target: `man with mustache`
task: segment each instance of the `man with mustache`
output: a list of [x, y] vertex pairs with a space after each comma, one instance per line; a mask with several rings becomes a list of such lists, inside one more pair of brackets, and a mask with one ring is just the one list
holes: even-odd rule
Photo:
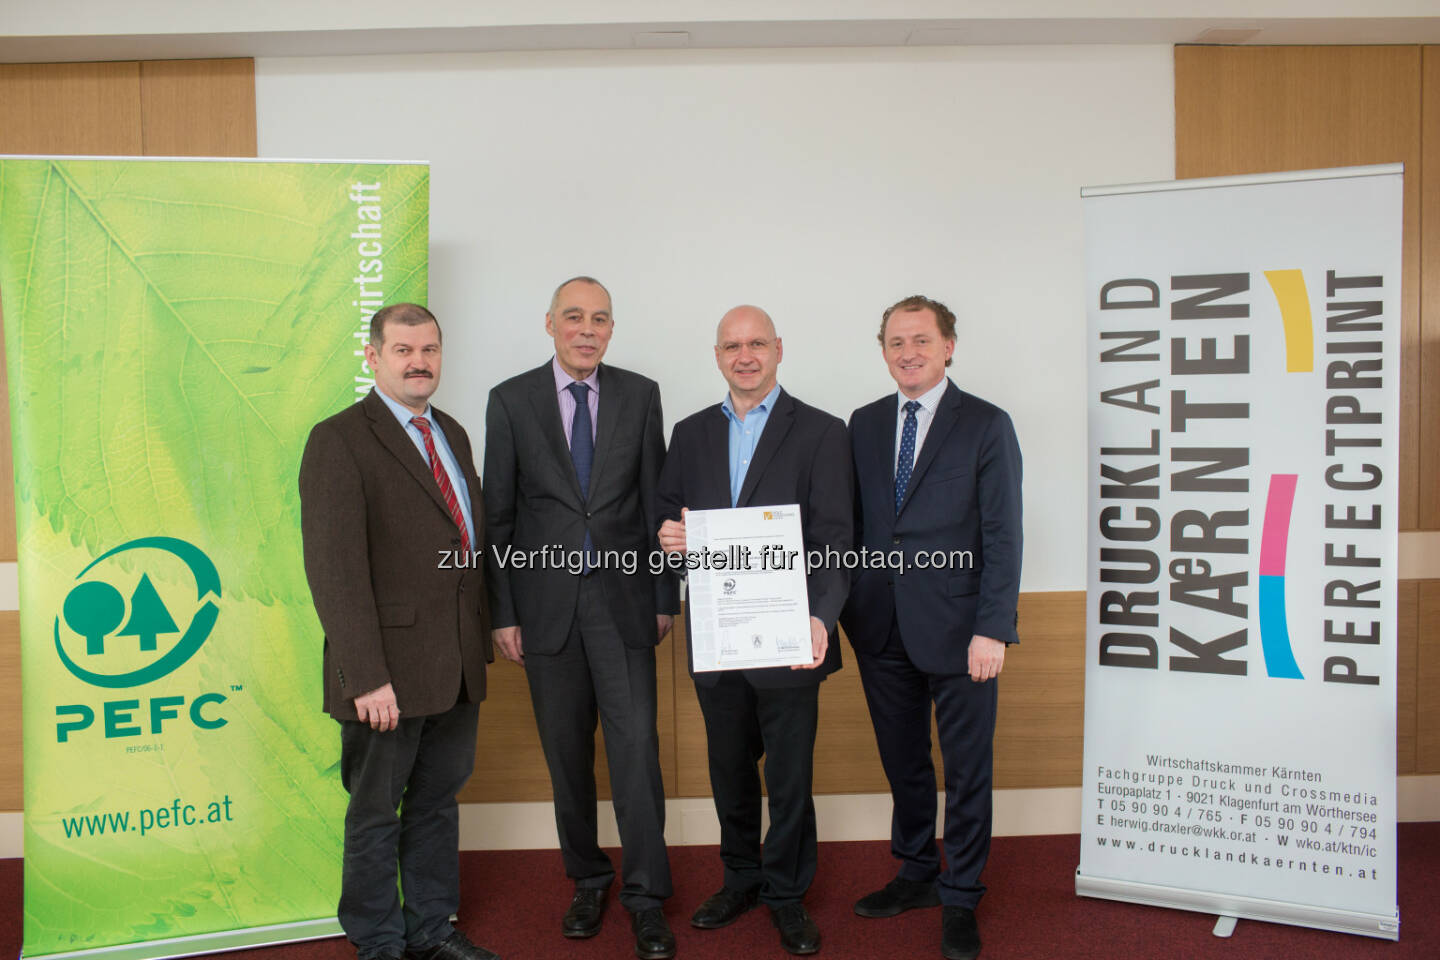
[[[802, 903], [817, 868], [817, 835], [812, 789], [819, 683], [841, 666], [836, 622], [847, 593], [848, 575], [839, 565], [807, 572], [812, 661], [802, 666], [695, 673], [692, 647], [691, 671], [706, 727], [711, 788], [721, 827], [722, 887], [695, 910], [691, 925], [706, 930], [727, 926], [759, 901], [769, 908], [783, 948], [794, 955], [817, 953], [821, 934]], [[739, 306], [724, 314], [716, 333], [715, 360], [729, 388], [724, 400], [677, 423], [660, 482], [661, 548], [672, 553], [686, 551], [685, 510], [798, 504], [806, 551], [845, 553], [852, 544], [851, 466], [843, 422], [790, 396], [776, 382], [784, 347], [769, 315], [755, 306]], [[756, 765], [763, 754], [771, 824], [761, 845], [761, 787]]]
[[[555, 815], [565, 870], [576, 886], [560, 932], [573, 940], [598, 935], [615, 867], [598, 845], [594, 742], [597, 718], [603, 727], [612, 793], [623, 851], [622, 905], [630, 912], [636, 955], [645, 960], [674, 956], [676, 944], [662, 910], [672, 886], [664, 835], [665, 802], [659, 762], [655, 647], [669, 630], [678, 603], [673, 579], [644, 572], [656, 541], [655, 488], [664, 455], [660, 394], [655, 381], [602, 362], [614, 329], [610, 294], [591, 277], [575, 277], [556, 288], [544, 324], [556, 350], [551, 361], [496, 386], [489, 394], [484, 472], [489, 535], [487, 562], [495, 643], [505, 657], [524, 666], [554, 795]], [[552, 564], [508, 563], [510, 556], [550, 555], [554, 546], [578, 561], [572, 569]], [[628, 575], [615, 560], [631, 553], [642, 570]]]
[[[861, 917], [888, 918], [910, 909], [942, 905], [941, 947], [946, 960], [974, 960], [982, 948], [974, 911], [986, 889], [980, 881], [991, 839], [992, 755], [998, 680], [1009, 644], [1017, 642], [1017, 606], [1021, 567], [1021, 454], [1012, 423], [1005, 411], [956, 387], [946, 375], [956, 344], [956, 317], [943, 303], [913, 295], [885, 310], [879, 334], [883, 357], [899, 390], [855, 411], [849, 425], [856, 482], [856, 538], [866, 550], [903, 553], [905, 569], [862, 569], [857, 573], [841, 620], [854, 647], [882, 761], [892, 791], [892, 853], [900, 862], [899, 874], [884, 887], [861, 898], [853, 908]], [[936, 783], [929, 742], [932, 702], [945, 766], [944, 870], [935, 845]], [[967, 550], [974, 562], [966, 567], [913, 563], [916, 554], [960, 556]]]
[[385, 307], [373, 316], [365, 356], [376, 382], [364, 399], [313, 427], [304, 452], [299, 479], [306, 575], [324, 634], [324, 707], [341, 725], [341, 779], [350, 797], [345, 819], [343, 867], [338, 919], [362, 960], [497, 960], [495, 954], [471, 943], [449, 920], [459, 907], [458, 811], [456, 796], [473, 768], [478, 710], [486, 691], [486, 660], [490, 659], [483, 575], [470, 564], [439, 564], [441, 555], [470, 551], [485, 533], [481, 491], [465, 429], [429, 403], [441, 375], [441, 330], [426, 308], [406, 303]]

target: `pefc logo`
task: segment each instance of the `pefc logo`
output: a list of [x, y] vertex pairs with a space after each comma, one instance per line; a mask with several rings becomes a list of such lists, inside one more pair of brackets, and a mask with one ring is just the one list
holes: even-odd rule
[[[198, 651], [213, 630], [220, 610], [210, 595], [220, 596], [220, 580], [214, 564], [202, 550], [181, 539], [149, 536], [131, 541], [102, 554], [80, 571], [54, 623], [55, 648], [60, 661], [73, 676], [94, 687], [123, 690], [162, 679], [183, 665]], [[150, 698], [143, 707], [140, 699], [111, 700], [102, 704], [104, 738], [108, 739], [163, 732], [166, 722], [180, 717], [186, 698], [181, 695]], [[193, 583], [198, 606], [183, 631], [150, 578], [150, 571], [178, 570], [174, 561], [180, 561]], [[95, 726], [96, 709], [86, 704], [57, 705], [57, 742], [67, 742], [71, 734]], [[200, 729], [215, 729], [228, 721], [205, 709], [226, 701], [222, 694], [206, 693], [192, 699], [187, 710], [190, 721]], [[135, 582], [113, 566], [101, 567], [106, 560], [132, 552], [141, 576]], [[129, 601], [115, 584], [125, 577]], [[175, 642], [161, 642], [172, 633], [181, 635]]]

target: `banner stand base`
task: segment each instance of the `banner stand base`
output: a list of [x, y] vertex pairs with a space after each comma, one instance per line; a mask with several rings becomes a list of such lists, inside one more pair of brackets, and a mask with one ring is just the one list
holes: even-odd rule
[[[1254, 898], [1130, 881], [1082, 875], [1077, 868], [1076, 873], [1076, 895], [1222, 915], [1221, 921], [1229, 919], [1241, 918], [1294, 925], [1399, 941], [1399, 910], [1392, 915], [1382, 915]], [[1218, 936], [1221, 924], [1217, 922], [1216, 931]]]
[[1213, 935], [1219, 938], [1228, 938], [1232, 936], [1236, 927], [1238, 917], [1226, 915], [1222, 915], [1217, 918], [1216, 923], [1212, 931]]
[[73, 951], [39, 954], [21, 951], [23, 959], [66, 960], [73, 958], [93, 958], [107, 960], [156, 960], [230, 951], [343, 936], [343, 931], [335, 917], [254, 927], [183, 937], [124, 944]]

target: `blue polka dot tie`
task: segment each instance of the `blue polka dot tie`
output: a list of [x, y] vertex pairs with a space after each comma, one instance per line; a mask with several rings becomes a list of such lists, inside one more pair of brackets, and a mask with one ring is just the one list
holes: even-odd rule
[[910, 400], [905, 405], [906, 417], [903, 425], [895, 478], [894, 500], [897, 514], [900, 510], [912, 472], [916, 449], [916, 441], [918, 425], [916, 414], [921, 405], [918, 401]]

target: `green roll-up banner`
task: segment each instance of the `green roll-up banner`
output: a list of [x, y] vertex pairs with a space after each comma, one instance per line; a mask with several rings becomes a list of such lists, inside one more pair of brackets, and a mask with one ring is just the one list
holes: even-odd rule
[[383, 303], [427, 300], [428, 167], [420, 164], [5, 158], [0, 159], [0, 289], [8, 367], [18, 531], [24, 751], [25, 956], [90, 953], [136, 960], [335, 934], [344, 805], [336, 724], [321, 713], [321, 635], [303, 574], [296, 477], [308, 428], [369, 390], [362, 352], [370, 314]]

